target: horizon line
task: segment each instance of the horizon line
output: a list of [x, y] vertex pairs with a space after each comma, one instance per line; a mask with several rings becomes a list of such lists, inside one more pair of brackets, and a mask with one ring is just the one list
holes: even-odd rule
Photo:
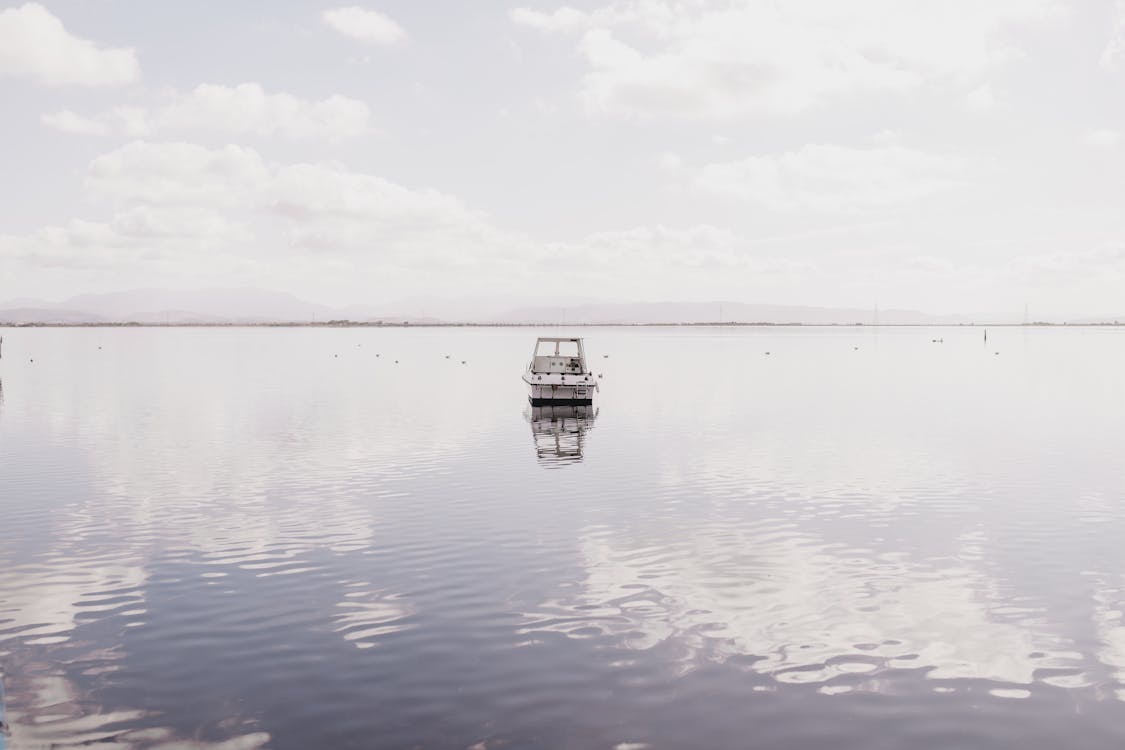
[[454, 328], [633, 327], [834, 327], [867, 328], [933, 328], [960, 327], [964, 328], [1011, 327], [1029, 328], [1044, 327], [1124, 327], [1125, 322], [1051, 322], [1047, 321], [1025, 322], [895, 323], [853, 323], [747, 322], [596, 322], [574, 323], [542, 322], [396, 322], [339, 320], [335, 321], [217, 322], [149, 322], [127, 321], [73, 322], [33, 322], [17, 323], [0, 321], [0, 328], [292, 328], [302, 327], [323, 328]]

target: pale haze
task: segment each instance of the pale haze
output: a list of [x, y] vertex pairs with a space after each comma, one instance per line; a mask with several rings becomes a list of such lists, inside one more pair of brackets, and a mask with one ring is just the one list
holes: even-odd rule
[[697, 1], [445, 3], [156, 3], [117, 1], [0, 4], [0, 94], [4, 100], [0, 229], [0, 301], [143, 289], [255, 288], [291, 293], [322, 306], [385, 305], [410, 299], [629, 302], [662, 301], [899, 308], [1007, 319], [1035, 318], [1125, 315], [1125, 140], [1125, 3], [1075, 0], [716, 2]]

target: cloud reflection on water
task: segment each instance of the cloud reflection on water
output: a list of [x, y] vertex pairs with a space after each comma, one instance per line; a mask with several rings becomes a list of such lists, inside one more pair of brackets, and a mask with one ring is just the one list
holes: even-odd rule
[[[928, 678], [943, 680], [971, 679], [1023, 685], [1034, 683], [1037, 670], [1049, 667], [1074, 667], [1082, 665], [1069, 640], [1054, 634], [1035, 608], [1020, 611], [998, 591], [999, 584], [969, 564], [937, 565], [911, 562], [905, 555], [847, 547], [777, 524], [762, 523], [750, 529], [702, 528], [686, 533], [672, 549], [624, 545], [605, 529], [586, 529], [580, 547], [587, 573], [576, 594], [548, 602], [525, 625], [525, 631], [556, 630], [574, 637], [589, 637], [591, 627], [618, 638], [626, 648], [644, 650], [672, 642], [684, 650], [685, 669], [701, 659], [724, 661], [732, 656], [753, 657], [751, 669], [783, 683], [821, 683], [843, 675], [874, 674], [887, 668], [925, 669]], [[962, 539], [969, 559], [980, 539]], [[1089, 675], [1071, 680], [1076, 685], [1090, 684]]]
[[[14, 679], [13, 714], [27, 743], [96, 740], [100, 746], [147, 747], [195, 736], [277, 744], [352, 732], [406, 747], [441, 716], [440, 732], [475, 734], [486, 720], [522, 739], [582, 715], [593, 728], [614, 725], [641, 702], [698, 727], [715, 725], [714, 709], [681, 698], [718, 671], [735, 680], [713, 685], [718, 706], [749, 684], [784, 701], [811, 691], [987, 691], [1021, 710], [1046, 703], [1064, 712], [1125, 682], [1125, 636], [1113, 553], [1120, 535], [1119, 474], [1097, 453], [1066, 454], [1075, 437], [1021, 422], [1033, 451], [1015, 436], [1000, 444], [975, 380], [951, 395], [979, 394], [938, 420], [925, 387], [886, 396], [881, 367], [855, 365], [854, 382], [790, 360], [772, 343], [771, 372], [754, 370], [754, 398], [745, 398], [742, 331], [679, 362], [686, 398], [668, 402], [627, 368], [646, 368], [644, 331], [616, 334], [613, 413], [589, 443], [594, 414], [519, 414], [524, 393], [502, 358], [510, 341], [517, 372], [526, 332], [483, 332], [496, 346], [451, 378], [440, 354], [465, 338], [423, 339], [397, 369], [315, 348], [373, 342], [368, 331], [291, 333], [250, 357], [240, 349], [261, 345], [273, 332], [206, 332], [205, 342], [234, 342], [201, 366], [183, 362], [170, 343], [194, 334], [165, 331], [128, 356], [129, 374], [110, 368], [88, 380], [45, 367], [13, 378], [1, 426], [24, 454], [2, 457], [26, 497], [3, 506], [12, 511], [0, 578], [0, 648]], [[1020, 381], [1009, 378], [989, 396], [1009, 409], [1026, 408]], [[872, 734], [896, 725], [890, 709], [866, 723]], [[292, 342], [301, 340], [304, 360], [290, 371]], [[823, 353], [846, 333], [834, 333], [808, 351]], [[796, 725], [765, 702], [755, 710]], [[209, 701], [193, 711], [184, 695]], [[364, 713], [380, 700], [394, 709]]]

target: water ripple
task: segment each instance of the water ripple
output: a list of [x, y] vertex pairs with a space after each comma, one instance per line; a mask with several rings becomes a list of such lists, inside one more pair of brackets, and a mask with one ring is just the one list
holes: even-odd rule
[[[528, 407], [518, 376], [532, 331], [17, 330], [4, 332], [9, 351], [37, 350], [36, 364], [5, 359], [0, 410], [0, 653], [14, 748], [85, 746], [133, 748], [596, 747], [630, 750], [689, 747], [1113, 747], [1125, 740], [1125, 522], [1119, 457], [1125, 452], [1125, 351], [1116, 332], [1022, 332], [1002, 362], [982, 355], [974, 331], [947, 331], [940, 353], [915, 331], [591, 329], [588, 344], [606, 373], [596, 408], [545, 412]], [[673, 400], [651, 374], [654, 360], [679, 387]]]

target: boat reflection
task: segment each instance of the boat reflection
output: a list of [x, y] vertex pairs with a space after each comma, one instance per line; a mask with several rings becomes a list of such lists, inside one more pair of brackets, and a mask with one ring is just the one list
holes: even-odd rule
[[530, 406], [524, 414], [531, 426], [538, 461], [545, 466], [555, 468], [582, 461], [583, 457], [586, 432], [592, 428], [599, 412], [593, 405], [570, 405], [568, 406]]

